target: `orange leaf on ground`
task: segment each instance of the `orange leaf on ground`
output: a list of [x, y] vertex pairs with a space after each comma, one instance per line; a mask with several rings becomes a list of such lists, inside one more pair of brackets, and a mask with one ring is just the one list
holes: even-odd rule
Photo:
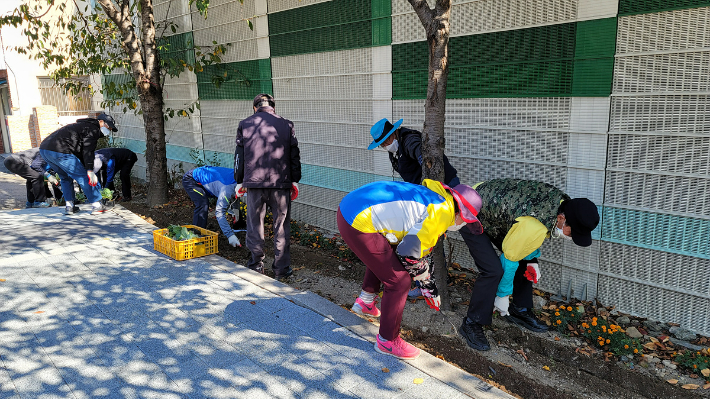
[[683, 387], [681, 388], [689, 390], [694, 390], [699, 388], [699, 385], [695, 384], [686, 384], [681, 386]]
[[44, 311], [36, 311], [33, 313], [38, 314], [44, 313]]
[[701, 374], [706, 377], [710, 376], [710, 369], [706, 368], [702, 370], [701, 369]]
[[438, 358], [442, 360], [445, 360], [443, 356], [441, 355], [436, 355], [436, 358]]
[[254, 305], [257, 303], [254, 301], [250, 301], [250, 304]]
[[675, 385], [679, 382], [678, 381], [677, 379], [670, 379], [665, 382], [668, 382], [670, 384]]
[[501, 362], [497, 362], [502, 366], [512, 368], [512, 365], [506, 364]]
[[549, 366], [546, 365], [542, 367], [544, 370], [549, 371], [550, 371], [550, 370]]
[[421, 384], [425, 381], [421, 378], [415, 378], [413, 381], [414, 384]]
[[557, 336], [553, 339], [556, 341], [560, 341], [560, 337]]
[[386, 368], [382, 368], [382, 372], [385, 373], [389, 373], [390, 371], [389, 369], [385, 367]]
[[710, 389], [710, 383], [708, 383], [704, 385], [703, 388], [704, 389]]
[[0, 282], [4, 282], [7, 280], [5, 279], [0, 279]]

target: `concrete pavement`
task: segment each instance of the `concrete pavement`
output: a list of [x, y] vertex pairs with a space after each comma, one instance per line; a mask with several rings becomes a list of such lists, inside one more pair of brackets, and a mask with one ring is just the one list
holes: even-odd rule
[[0, 154], [0, 209], [24, 209], [27, 198], [26, 192], [25, 179], [10, 172], [4, 167], [4, 159], [11, 154]]
[[414, 361], [401, 361], [374, 351], [373, 342], [376, 326], [313, 293], [300, 291], [215, 255], [179, 262], [152, 250], [152, 226], [120, 206], [103, 215], [92, 216], [85, 210], [73, 216], [60, 215], [60, 208], [0, 211], [0, 398], [418, 398], [506, 398], [511, 396], [426, 353]]

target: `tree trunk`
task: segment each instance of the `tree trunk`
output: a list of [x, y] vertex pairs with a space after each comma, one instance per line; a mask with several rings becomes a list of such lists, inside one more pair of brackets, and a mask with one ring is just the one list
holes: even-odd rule
[[[425, 28], [429, 50], [428, 81], [427, 98], [425, 104], [425, 119], [422, 135], [423, 177], [444, 182], [444, 170], [443, 157], [445, 145], [444, 127], [445, 117], [445, 107], [448, 71], [448, 46], [450, 27], [449, 22], [451, 10], [451, 0], [437, 0], [434, 9], [430, 9], [424, 0], [409, 0]], [[433, 253], [433, 260], [435, 265], [434, 276], [437, 281], [441, 298], [441, 310], [450, 310], [450, 300], [447, 284], [448, 271], [444, 254], [443, 239], [439, 239]]]
[[[167, 185], [168, 177], [166, 153], [166, 145], [164, 125], [163, 106], [163, 96], [160, 86], [145, 83], [141, 85], [143, 90], [140, 96], [141, 104], [143, 112], [143, 117], [146, 133], [146, 179], [148, 183], [147, 200], [148, 207], [167, 203]], [[147, 90], [144, 86], [148, 86]]]

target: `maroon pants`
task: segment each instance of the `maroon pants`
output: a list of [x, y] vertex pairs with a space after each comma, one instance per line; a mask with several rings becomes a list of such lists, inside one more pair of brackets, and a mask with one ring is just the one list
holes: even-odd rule
[[365, 265], [367, 269], [365, 273], [362, 289], [370, 293], [378, 293], [382, 284], [384, 287], [381, 305], [380, 336], [387, 340], [395, 340], [399, 335], [403, 312], [411, 282], [410, 276], [399, 261], [393, 248], [382, 234], [376, 233], [362, 233], [351, 226], [343, 217], [338, 208], [337, 217], [337, 223], [342, 238]]

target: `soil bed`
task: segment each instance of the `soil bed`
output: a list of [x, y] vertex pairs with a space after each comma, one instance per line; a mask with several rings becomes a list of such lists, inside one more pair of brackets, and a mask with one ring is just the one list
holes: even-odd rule
[[[521, 398], [710, 398], [710, 389], [698, 389], [692, 390], [682, 389], [681, 385], [691, 382], [698, 383], [698, 379], [690, 379], [675, 370], [659, 376], [658, 366], [637, 363], [638, 356], [632, 361], [622, 362], [613, 357], [605, 357], [603, 351], [596, 350], [579, 338], [563, 336], [554, 331], [542, 334], [527, 332], [497, 317], [487, 333], [493, 347], [489, 352], [479, 352], [469, 349], [458, 336], [454, 328], [459, 326], [466, 310], [472, 282], [463, 284], [458, 280], [450, 289], [454, 311], [446, 313], [450, 322], [426, 306], [423, 301], [410, 300], [405, 310], [402, 335], [409, 342]], [[337, 250], [325, 250], [314, 244], [310, 246], [299, 245], [299, 240], [291, 239], [291, 264], [295, 274], [286, 282], [295, 288], [312, 291], [348, 309], [359, 292], [365, 268], [359, 261], [345, 261], [337, 257]], [[176, 225], [192, 224], [193, 203], [182, 190], [170, 190], [171, 203], [154, 208], [146, 207], [142, 187], [137, 187], [133, 201], [121, 204], [160, 228]], [[245, 247], [232, 248], [221, 232], [219, 236], [219, 255], [240, 264], [246, 264], [250, 255]], [[267, 236], [265, 267], [266, 274], [272, 276], [273, 245]], [[217, 232], [221, 231], [212, 212], [205, 228]], [[665, 381], [672, 378], [680, 380], [675, 386]], [[244, 245], [244, 233], [239, 233], [238, 237]], [[268, 235], [271, 226], [267, 225], [265, 229]]]

